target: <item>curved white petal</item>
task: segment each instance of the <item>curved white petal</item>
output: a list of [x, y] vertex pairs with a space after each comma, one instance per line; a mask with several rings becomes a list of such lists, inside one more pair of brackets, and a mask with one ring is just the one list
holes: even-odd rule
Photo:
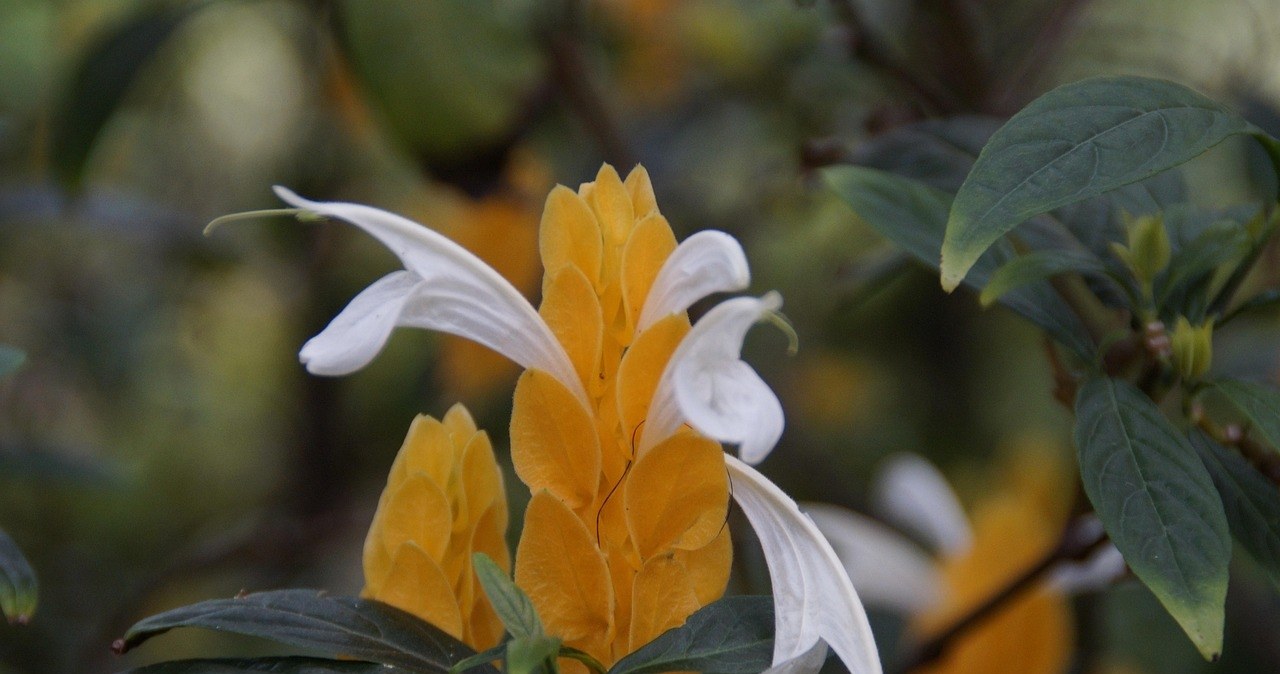
[[[523, 367], [545, 370], [586, 402], [586, 394], [565, 351], [533, 307], [509, 282], [473, 254], [436, 232], [403, 217], [369, 206], [336, 202], [314, 202], [300, 197], [284, 187], [275, 187], [277, 195], [288, 204], [324, 216], [347, 221], [378, 239], [400, 258], [406, 268], [422, 280], [406, 297], [396, 324], [436, 330], [468, 338], [505, 355]], [[345, 334], [352, 339], [368, 339], [370, 343], [348, 346], [352, 352], [378, 351], [388, 336], [384, 333], [348, 329]], [[312, 359], [305, 359], [311, 372], [322, 373], [328, 368], [323, 358], [327, 350], [313, 350]]]
[[343, 375], [356, 371], [368, 364], [382, 348], [392, 331], [399, 323], [402, 312], [424, 282], [416, 273], [400, 269], [378, 280], [359, 293], [329, 324], [323, 331], [308, 341], [300, 351], [300, 359], [313, 374], [333, 376]]
[[828, 647], [825, 641], [819, 639], [811, 649], [790, 659], [774, 664], [760, 674], [817, 674], [825, 663], [828, 653]]
[[922, 550], [899, 534], [871, 519], [847, 509], [829, 504], [807, 503], [802, 507], [831, 544], [842, 563], [861, 599], [869, 606], [878, 606], [909, 615], [932, 608], [942, 598], [943, 584], [936, 565]]
[[693, 234], [682, 242], [663, 264], [648, 293], [637, 324], [637, 330], [644, 330], [665, 316], [687, 310], [693, 303], [715, 292], [731, 292], [745, 289], [750, 284], [750, 274], [745, 254], [737, 239], [723, 232], [708, 230]]
[[752, 464], [761, 462], [777, 443], [785, 424], [782, 409], [775, 394], [753, 369], [739, 358], [746, 333], [751, 326], [782, 305], [778, 293], [771, 292], [760, 298], [740, 297], [727, 300], [714, 307], [694, 325], [672, 355], [655, 391], [640, 445], [641, 454], [668, 437], [685, 421], [702, 433], [719, 441], [738, 444], [742, 458]]
[[962, 507], [946, 479], [934, 465], [917, 455], [904, 453], [889, 458], [873, 486], [872, 501], [878, 514], [887, 521], [922, 538], [925, 543], [948, 555], [962, 554], [972, 546], [972, 532]]
[[882, 666], [864, 609], [852, 584], [835, 552], [813, 522], [801, 513], [794, 501], [760, 473], [730, 454], [724, 457], [732, 480], [732, 494], [752, 525], [761, 543], [772, 581], [776, 623], [773, 664], [777, 666], [807, 653], [821, 640], [830, 645], [852, 674], [879, 674]]

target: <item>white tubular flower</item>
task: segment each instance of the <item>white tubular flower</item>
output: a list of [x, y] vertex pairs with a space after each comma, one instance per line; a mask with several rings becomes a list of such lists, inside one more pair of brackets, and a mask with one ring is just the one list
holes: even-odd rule
[[400, 258], [406, 269], [390, 274], [363, 291], [320, 333], [304, 344], [299, 357], [312, 374], [343, 375], [364, 367], [380, 351], [394, 327], [405, 326], [435, 330], [464, 337], [497, 351], [523, 367], [547, 371], [586, 404], [587, 396], [563, 347], [530, 303], [509, 282], [473, 254], [438, 233], [398, 215], [364, 205], [306, 200], [280, 186], [275, 191], [282, 200], [305, 211], [349, 222], [378, 239]]
[[744, 290], [750, 284], [750, 273], [745, 254], [736, 239], [726, 233], [708, 230], [695, 233], [681, 243], [662, 266], [645, 300], [637, 325], [637, 331], [642, 331], [664, 316], [685, 311], [695, 302], [714, 293]]
[[884, 607], [901, 613], [912, 614], [932, 608], [943, 598], [943, 584], [933, 560], [900, 534], [871, 519], [844, 508], [828, 504], [806, 503], [803, 508], [831, 544], [863, 601], [869, 606]]
[[740, 297], [726, 300], [712, 309], [695, 324], [671, 357], [656, 389], [640, 445], [641, 454], [671, 435], [685, 421], [700, 432], [719, 441], [739, 445], [742, 459], [752, 465], [761, 462], [776, 444], [782, 433], [784, 421], [781, 405], [773, 391], [740, 356], [748, 328], [780, 309], [781, 299], [775, 291], [760, 298]]
[[[812, 521], [801, 512], [794, 501], [760, 473], [736, 458], [726, 454], [725, 461], [733, 482], [732, 494], [756, 532], [768, 563], [773, 589], [776, 627], [774, 645], [773, 670], [795, 674], [816, 672], [822, 661], [813, 651], [824, 642], [834, 650], [852, 674], [879, 674], [882, 670], [874, 640], [861, 601], [835, 552]], [[803, 663], [793, 663], [799, 657]]]
[[933, 464], [915, 454], [899, 454], [890, 458], [873, 488], [872, 499], [879, 516], [909, 532], [916, 535], [936, 550], [949, 555], [962, 554], [972, 546], [973, 535], [966, 515], [949, 483]]

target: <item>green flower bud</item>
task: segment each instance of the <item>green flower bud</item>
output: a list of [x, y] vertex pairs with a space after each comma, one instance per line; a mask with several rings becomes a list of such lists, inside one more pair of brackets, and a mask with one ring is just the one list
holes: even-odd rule
[[1149, 286], [1157, 274], [1167, 266], [1171, 257], [1171, 246], [1161, 215], [1149, 215], [1128, 220], [1128, 247], [1113, 243], [1112, 249], [1129, 266], [1137, 280], [1145, 287]]
[[1213, 321], [1211, 320], [1200, 326], [1192, 326], [1185, 317], [1179, 316], [1176, 322], [1171, 339], [1171, 346], [1173, 362], [1179, 373], [1185, 379], [1198, 379], [1208, 371], [1212, 358], [1212, 339]]

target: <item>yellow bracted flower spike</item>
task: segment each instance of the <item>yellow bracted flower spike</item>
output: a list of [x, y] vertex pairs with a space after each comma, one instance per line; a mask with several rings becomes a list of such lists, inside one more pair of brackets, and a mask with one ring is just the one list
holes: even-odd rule
[[508, 512], [503, 480], [486, 433], [479, 431], [466, 409], [457, 404], [440, 420], [420, 415], [414, 421], [392, 467], [365, 544], [363, 558], [365, 587], [361, 595], [399, 607], [433, 624], [480, 651], [498, 644], [504, 629], [475, 578], [471, 561], [473, 552], [484, 552], [506, 571], [511, 565], [505, 539]]
[[548, 196], [541, 225], [540, 250], [545, 271], [540, 313], [569, 356], [588, 396], [587, 404], [550, 374], [536, 369], [526, 370], [516, 386], [511, 424], [512, 457], [518, 475], [533, 491], [516, 557], [515, 582], [530, 595], [549, 633], [609, 664], [683, 621], [695, 610], [723, 595], [733, 551], [724, 523], [730, 494], [721, 444], [686, 428], [641, 453], [639, 444], [650, 403], [669, 358], [691, 326], [684, 311], [661, 319], [637, 332], [642, 307], [662, 265], [678, 245], [668, 223], [659, 212], [647, 172], [638, 166], [623, 182], [611, 166], [603, 166], [594, 182], [585, 184], [577, 192], [559, 185]]

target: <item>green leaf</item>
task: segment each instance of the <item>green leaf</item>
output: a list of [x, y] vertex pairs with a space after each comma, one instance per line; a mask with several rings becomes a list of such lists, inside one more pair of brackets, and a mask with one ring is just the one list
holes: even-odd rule
[[0, 613], [11, 623], [25, 624], [36, 610], [38, 591], [37, 580], [34, 571], [16, 544], [8, 534], [0, 529]]
[[26, 353], [14, 347], [4, 345], [0, 345], [0, 378], [6, 377], [18, 370], [26, 361]]
[[[950, 195], [913, 180], [877, 170], [853, 166], [840, 166], [824, 169], [821, 174], [829, 186], [869, 225], [920, 260], [936, 269], [947, 213], [950, 207]], [[999, 302], [1044, 330], [1085, 360], [1091, 359], [1094, 346], [1087, 329], [1077, 316], [1048, 284], [1041, 282], [1016, 289], [1004, 295]], [[1000, 242], [980, 258], [966, 284], [976, 288], [982, 287], [996, 268], [1017, 257], [1008, 242]]]
[[382, 0], [372, 3], [361, 0], [346, 0], [335, 4], [341, 41], [364, 88], [378, 105], [387, 127], [399, 141], [415, 152], [433, 159], [462, 159], [508, 136], [526, 110], [528, 96], [536, 89], [544, 64], [530, 30], [508, 6], [499, 11], [490, 3], [478, 3], [471, 0]]
[[1096, 276], [1104, 276], [1107, 271], [1106, 265], [1093, 254], [1064, 250], [1047, 250], [1033, 252], [1016, 258], [1000, 267], [993, 273], [979, 296], [980, 303], [984, 306], [989, 306], [1011, 290], [1061, 274], [1071, 272]]
[[450, 674], [455, 674], [467, 671], [478, 666], [486, 664], [502, 658], [506, 651], [506, 644], [505, 642], [469, 657], [463, 659], [455, 663], [450, 669]]
[[492, 606], [512, 637], [518, 639], [544, 636], [545, 632], [533, 604], [527, 596], [490, 557], [483, 553], [474, 553], [473, 558], [473, 565], [477, 576]]
[[378, 663], [345, 661], [303, 657], [263, 657], [253, 658], [189, 659], [164, 662], [128, 670], [119, 674], [237, 674], [247, 672], [264, 672], [274, 674], [412, 674], [410, 670], [390, 667]]
[[947, 224], [942, 253], [942, 287], [953, 290], [985, 250], [1009, 231], [1032, 216], [1133, 183], [1190, 160], [1234, 134], [1264, 134], [1235, 113], [1192, 90], [1172, 82], [1138, 77], [1099, 77], [1065, 85], [1051, 91], [1032, 102], [992, 136], [957, 195]]
[[1208, 470], [1221, 497], [1230, 529], [1234, 537], [1263, 569], [1276, 587], [1280, 589], [1280, 489], [1251, 465], [1242, 456], [1223, 447], [1198, 429], [1190, 432], [1190, 439]]
[[562, 642], [556, 638], [544, 636], [514, 638], [506, 644], [505, 667], [505, 674], [554, 674], [558, 671], [555, 664]]
[[188, 2], [175, 5], [149, 4], [145, 10], [129, 18], [98, 38], [81, 56], [70, 79], [70, 85], [60, 105], [60, 114], [54, 125], [51, 141], [54, 165], [61, 179], [70, 186], [79, 187], [85, 164], [102, 130], [125, 98], [139, 74], [186, 19], [206, 3]]
[[771, 666], [773, 653], [774, 615], [772, 598], [767, 596], [731, 596], [709, 604], [690, 616], [684, 625], [669, 630], [620, 660], [609, 670], [609, 674], [652, 674], [660, 672], [681, 671], [712, 672], [718, 674], [758, 674]]
[[[183, 607], [150, 617], [134, 625], [117, 645], [117, 651], [124, 652], [161, 633], [180, 627], [194, 627], [259, 637], [333, 656], [353, 657], [418, 672], [447, 672], [454, 663], [474, 654], [473, 650], [444, 632], [406, 612], [376, 601], [344, 596], [330, 596], [315, 590], [283, 590], [251, 594], [242, 597], [207, 601]], [[484, 666], [481, 671], [488, 674], [497, 674], [491, 666]]]
[[1273, 448], [1280, 449], [1280, 390], [1265, 383], [1236, 380], [1220, 380], [1213, 383], [1212, 388], [1220, 393], [1251, 422]]
[[899, 127], [859, 145], [853, 157], [856, 164], [882, 170], [916, 180], [935, 188], [952, 193], [959, 189], [982, 148], [1003, 122], [998, 117], [962, 116], [944, 119], [927, 120]]
[[1179, 433], [1145, 394], [1125, 381], [1100, 377], [1087, 381], [1077, 396], [1075, 438], [1085, 490], [1108, 534], [1138, 578], [1145, 583], [1182, 627], [1206, 659], [1215, 659], [1221, 650], [1230, 547], [1227, 519], [1210, 476], [1185, 437]]

